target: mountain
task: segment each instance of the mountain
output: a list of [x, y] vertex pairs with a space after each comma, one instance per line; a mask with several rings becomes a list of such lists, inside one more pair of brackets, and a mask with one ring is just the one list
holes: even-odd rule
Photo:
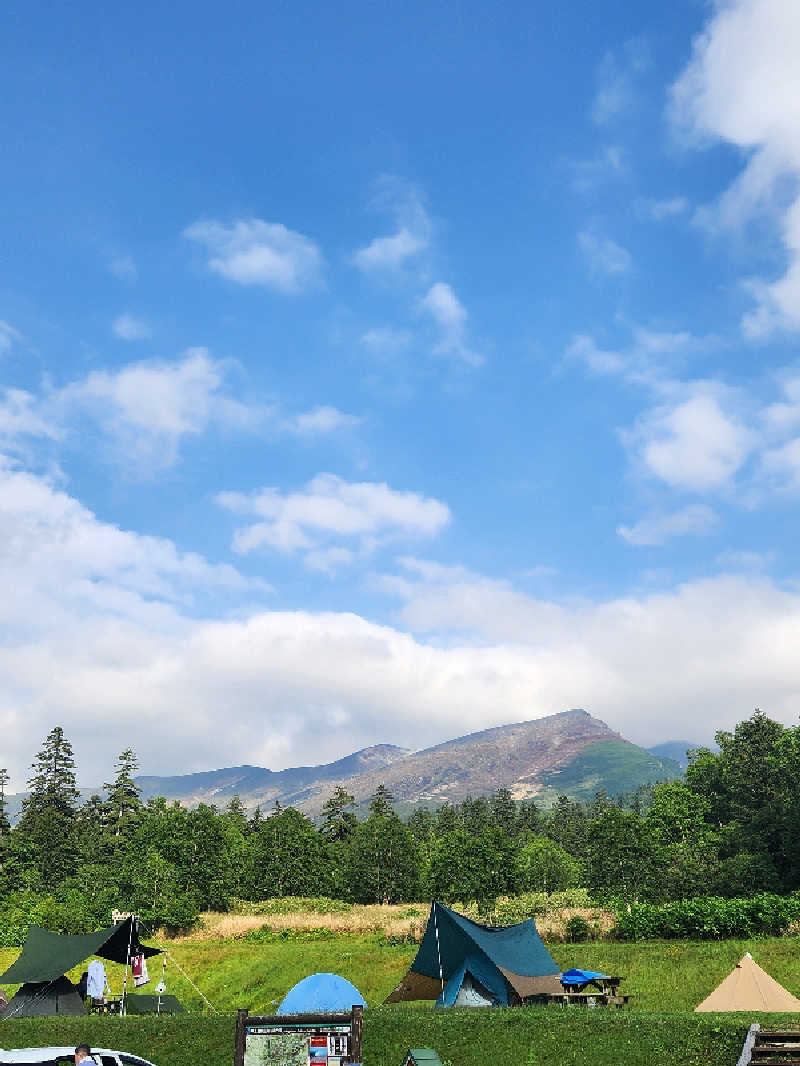
[[314, 816], [338, 784], [354, 795], [358, 806], [363, 808], [381, 782], [392, 792], [397, 808], [405, 813], [419, 805], [431, 807], [508, 788], [516, 799], [535, 798], [541, 805], [549, 805], [562, 793], [581, 799], [591, 798], [599, 788], [613, 794], [630, 791], [644, 783], [681, 776], [677, 762], [648, 752], [628, 741], [580, 708], [539, 719], [483, 730], [416, 752], [390, 745], [368, 747], [330, 764], [273, 771], [251, 765], [171, 777], [137, 777], [145, 798], [159, 795], [191, 806], [204, 801], [222, 807], [236, 794], [248, 808], [271, 806], [276, 800]]
[[[691, 749], [707, 746], [695, 741], [676, 740], [665, 742], [647, 749], [648, 752], [657, 757], [670, 759], [678, 763], [682, 771], [688, 767], [688, 762], [687, 751]], [[713, 751], [717, 745], [711, 745]]]

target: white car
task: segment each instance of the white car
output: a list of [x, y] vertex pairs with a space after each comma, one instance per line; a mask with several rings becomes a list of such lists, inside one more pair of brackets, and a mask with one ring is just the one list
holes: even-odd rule
[[[7, 1049], [0, 1048], [0, 1065], [5, 1066], [74, 1066], [74, 1046], [51, 1047], [42, 1047]], [[127, 1052], [102, 1048], [93, 1048], [90, 1058], [87, 1062], [93, 1061], [96, 1066], [155, 1066], [148, 1060]]]

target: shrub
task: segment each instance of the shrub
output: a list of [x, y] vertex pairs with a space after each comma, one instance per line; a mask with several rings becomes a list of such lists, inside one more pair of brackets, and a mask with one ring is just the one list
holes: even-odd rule
[[566, 921], [565, 926], [566, 937], [569, 942], [579, 942], [589, 940], [590, 926], [586, 919], [579, 915], [573, 915]]
[[800, 920], [800, 894], [781, 896], [768, 893], [760, 893], [751, 897], [729, 899], [711, 896], [680, 900], [658, 905], [639, 903], [616, 909], [614, 935], [620, 940], [662, 939], [699, 939], [703, 940], [785, 935], [795, 921]]

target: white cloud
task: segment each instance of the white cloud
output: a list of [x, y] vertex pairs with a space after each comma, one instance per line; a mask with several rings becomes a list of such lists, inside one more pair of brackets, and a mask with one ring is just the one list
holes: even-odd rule
[[727, 571], [760, 571], [766, 569], [774, 560], [773, 553], [729, 549], [717, 555], [716, 562]]
[[578, 236], [579, 246], [586, 259], [591, 275], [596, 278], [621, 274], [628, 272], [632, 266], [632, 257], [626, 249], [609, 238], [599, 236], [591, 231], [582, 231]]
[[427, 239], [414, 234], [404, 227], [394, 235], [374, 238], [368, 245], [353, 254], [352, 261], [360, 269], [364, 271], [395, 269], [404, 264], [406, 260], [427, 248]]
[[118, 316], [112, 323], [112, 330], [115, 335], [121, 339], [128, 341], [133, 341], [147, 339], [153, 334], [148, 324], [143, 320], [127, 312]]
[[612, 52], [607, 52], [600, 63], [597, 73], [597, 89], [591, 111], [594, 122], [599, 125], [604, 125], [632, 110], [637, 98], [636, 79], [649, 66], [649, 57], [647, 48], [641, 39], [633, 39], [625, 44], [621, 57]]
[[660, 545], [674, 537], [690, 535], [702, 535], [711, 532], [717, 523], [717, 516], [710, 506], [702, 504], [693, 504], [671, 513], [652, 514], [640, 520], [632, 526], [620, 525], [617, 529], [618, 534], [633, 546], [651, 546]]
[[683, 196], [677, 196], [671, 198], [659, 200], [642, 198], [635, 201], [634, 206], [637, 215], [641, 218], [657, 221], [673, 218], [685, 213], [690, 206], [687, 198]]
[[672, 379], [678, 365], [693, 353], [706, 350], [718, 343], [715, 337], [696, 337], [686, 331], [655, 330], [632, 323], [630, 329], [632, 336], [631, 343], [624, 347], [608, 349], [601, 348], [592, 336], [584, 334], [575, 335], [565, 352], [565, 359], [569, 361], [581, 361], [593, 374], [622, 376], [628, 381], [661, 390], [664, 382]]
[[[635, 740], [648, 743], [680, 734], [707, 740], [715, 728], [728, 728], [758, 705], [785, 723], [795, 722], [800, 675], [800, 595], [763, 577], [726, 575], [661, 592], [564, 605], [524, 596], [507, 583], [490, 581], [462, 569], [407, 561], [393, 591], [403, 593], [403, 618], [418, 634], [348, 613], [267, 610], [245, 604], [254, 591], [236, 571], [178, 551], [170, 541], [126, 532], [102, 521], [43, 479], [0, 466], [0, 626], [0, 717], [4, 762], [21, 788], [34, 753], [53, 724], [62, 724], [75, 747], [81, 783], [96, 786], [106, 779], [122, 741], [135, 747], [144, 773], [173, 773], [250, 762], [275, 768], [331, 759], [377, 741], [423, 746], [489, 726], [583, 706]], [[224, 594], [246, 598], [238, 617], [204, 616]]]
[[216, 498], [219, 504], [236, 514], [255, 517], [259, 520], [236, 530], [233, 543], [235, 550], [243, 554], [264, 547], [287, 553], [306, 551], [306, 564], [318, 569], [320, 559], [326, 560], [325, 570], [354, 556], [338, 552], [330, 553], [327, 549], [348, 547], [331, 541], [348, 541], [360, 555], [367, 554], [388, 540], [436, 536], [450, 520], [449, 508], [438, 500], [408, 491], [397, 491], [382, 483], [350, 483], [333, 474], [319, 474], [307, 484], [303, 490], [283, 495], [273, 488], [266, 488], [249, 495], [233, 492], [223, 492]]
[[278, 405], [237, 399], [229, 382], [232, 363], [213, 359], [205, 348], [193, 348], [174, 361], [155, 360], [134, 362], [114, 370], [93, 370], [86, 378], [38, 395], [13, 389], [0, 394], [0, 445], [18, 452], [26, 438], [68, 439], [94, 447], [95, 442], [87, 427], [97, 426], [111, 444], [101, 454], [122, 463], [130, 472], [147, 475], [175, 464], [184, 440], [205, 434], [212, 426], [225, 431], [277, 436], [286, 435], [308, 439], [354, 429], [363, 421], [330, 405], [320, 405], [292, 415], [284, 414]]
[[350, 261], [364, 273], [394, 272], [429, 248], [432, 230], [432, 224], [421, 195], [416, 187], [393, 176], [387, 175], [377, 181], [371, 205], [371, 209], [392, 215], [395, 220], [396, 230], [393, 234], [377, 237], [351, 255]]
[[435, 348], [435, 353], [454, 356], [471, 366], [482, 365], [483, 357], [469, 348], [466, 338], [467, 311], [458, 299], [453, 289], [449, 284], [440, 281], [433, 284], [420, 302], [420, 308], [434, 319], [440, 330], [440, 339]]
[[60, 428], [40, 410], [37, 398], [30, 393], [19, 389], [5, 389], [0, 400], [0, 443], [6, 450], [15, 448], [23, 437], [36, 437], [58, 439], [62, 434]]
[[640, 416], [634, 431], [623, 436], [646, 472], [673, 487], [700, 492], [729, 487], [737, 474], [759, 443], [756, 433], [746, 425], [735, 409], [739, 397], [734, 391], [710, 382], [695, 382], [681, 389], [682, 395], [673, 402], [656, 406]]
[[196, 222], [184, 230], [184, 236], [205, 246], [211, 255], [208, 264], [210, 270], [236, 283], [247, 285], [255, 284], [290, 292], [302, 290], [319, 283], [323, 266], [323, 257], [317, 245], [309, 238], [278, 223], [270, 223], [259, 219], [239, 220], [228, 226], [216, 221]]
[[181, 443], [186, 437], [199, 436], [213, 423], [230, 429], [253, 431], [275, 415], [273, 408], [247, 404], [230, 397], [226, 389], [226, 366], [210, 357], [205, 348], [189, 349], [182, 359], [172, 362], [155, 361], [130, 364], [117, 371], [100, 370], [91, 372], [84, 380], [65, 387], [51, 399], [51, 406], [62, 411], [66, 421], [74, 411], [84, 411], [100, 424], [108, 436], [114, 440], [119, 453], [146, 471], [171, 465], [176, 461]]
[[7, 352], [11, 349], [13, 345], [22, 339], [20, 332], [13, 327], [7, 322], [0, 320], [0, 354]]
[[373, 328], [365, 332], [361, 337], [361, 343], [374, 352], [380, 355], [393, 355], [409, 347], [413, 339], [413, 334], [408, 330], [388, 326]]
[[764, 337], [777, 328], [800, 329], [800, 199], [796, 193], [787, 208], [781, 183], [788, 177], [796, 190], [800, 172], [800, 125], [797, 121], [796, 101], [800, 96], [800, 7], [792, 0], [717, 0], [714, 14], [694, 43], [692, 59], [672, 88], [672, 112], [675, 123], [697, 141], [725, 141], [741, 149], [747, 159], [744, 169], [719, 200], [715, 213], [719, 226], [736, 227], [763, 213], [775, 219], [782, 233], [787, 263], [784, 276], [773, 282], [758, 280], [749, 286], [758, 306], [741, 321], [745, 334], [753, 338]]
[[356, 416], [345, 414], [335, 407], [327, 405], [322, 405], [283, 420], [281, 424], [284, 430], [302, 437], [311, 437], [343, 430], [355, 428], [364, 420]]

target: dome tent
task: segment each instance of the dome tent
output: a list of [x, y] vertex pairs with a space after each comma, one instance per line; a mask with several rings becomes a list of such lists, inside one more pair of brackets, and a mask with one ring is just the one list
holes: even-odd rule
[[278, 1015], [309, 1013], [326, 1013], [349, 1012], [355, 1004], [366, 1008], [366, 1002], [356, 987], [343, 977], [332, 973], [317, 973], [304, 978], [292, 987], [281, 1003], [277, 1011]]

